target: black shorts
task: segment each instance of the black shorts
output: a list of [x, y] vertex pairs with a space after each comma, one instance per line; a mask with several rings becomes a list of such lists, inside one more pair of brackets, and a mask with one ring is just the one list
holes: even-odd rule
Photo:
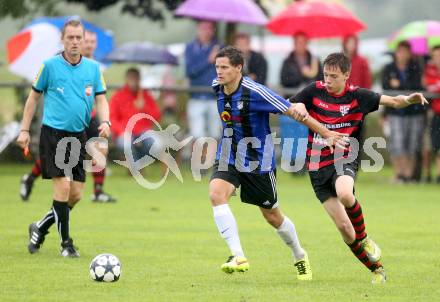
[[241, 185], [240, 196], [242, 202], [259, 206], [260, 207], [269, 209], [278, 207], [276, 187], [276, 171], [272, 171], [264, 174], [251, 173], [239, 172], [234, 165], [228, 165], [228, 171], [218, 171], [219, 165], [217, 161], [213, 167], [213, 173], [211, 177], [211, 180], [218, 178], [229, 182], [237, 188]]
[[437, 114], [433, 116], [431, 130], [431, 135], [432, 149], [434, 154], [440, 154], [440, 115], [437, 115]]
[[[335, 185], [336, 181], [339, 176], [346, 175], [350, 176], [355, 180], [358, 167], [357, 162], [351, 162], [343, 165], [343, 175], [338, 175], [334, 164], [321, 168], [316, 171], [309, 171], [310, 180], [314, 190], [315, 194], [322, 204], [328, 199], [332, 197], [337, 197]], [[354, 194], [354, 188], [353, 191]]]
[[[49, 179], [57, 177], [69, 176], [71, 170], [71, 176], [74, 181], [85, 182], [85, 171], [83, 168], [83, 164], [86, 152], [85, 153], [86, 136], [85, 131], [77, 133], [75, 132], [69, 132], [52, 128], [43, 124], [41, 131], [40, 138], [40, 152], [42, 175], [42, 179]], [[72, 148], [72, 144], [68, 142], [65, 146], [57, 144], [65, 137], [73, 137], [80, 141], [80, 148]], [[72, 168], [69, 164], [69, 158], [73, 159], [78, 158], [78, 162]], [[59, 153], [62, 157], [59, 158], [57, 163], [57, 148]], [[66, 166], [64, 169], [64, 164], [67, 164]], [[64, 158], [64, 163], [62, 161]]]
[[95, 115], [95, 117], [92, 117], [89, 124], [89, 127], [85, 129], [87, 137], [87, 139], [93, 138], [95, 137], [99, 137], [99, 132], [98, 128], [100, 124], [98, 119]]

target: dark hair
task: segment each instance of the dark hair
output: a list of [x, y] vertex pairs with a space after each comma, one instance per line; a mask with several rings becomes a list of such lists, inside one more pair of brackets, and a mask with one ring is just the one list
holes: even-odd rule
[[410, 51], [411, 51], [411, 45], [408, 41], [404, 40], [405, 41], [400, 41], [397, 46], [396, 49], [401, 47], [405, 48]]
[[431, 47], [430, 51], [431, 49], [431, 51], [440, 50], [440, 44], [436, 45], [433, 45], [435, 46]]
[[324, 66], [326, 66], [340, 69], [342, 73], [345, 73], [350, 71], [351, 67], [350, 59], [343, 53], [341, 52], [337, 52], [339, 53], [332, 53], [325, 58], [324, 62]]
[[227, 46], [223, 48], [217, 53], [217, 54], [215, 58], [226, 57], [228, 58], [232, 66], [244, 65], [244, 60], [242, 52], [237, 48], [232, 46]]
[[131, 74], [136, 75], [138, 77], [140, 77], [140, 73], [139, 69], [138, 69], [134, 67], [130, 67], [132, 68], [128, 68], [126, 72], [126, 77]]
[[237, 33], [236, 33], [233, 38], [234, 43], [235, 42], [239, 39], [243, 39], [250, 40], [250, 38], [249, 34], [241, 32]]
[[64, 24], [61, 30], [62, 37], [64, 37], [67, 26], [71, 26], [76, 27], [81, 26], [83, 30], [83, 35], [84, 37], [85, 29], [82, 23], [79, 19], [75, 18], [70, 18], [72, 19], [68, 19]]

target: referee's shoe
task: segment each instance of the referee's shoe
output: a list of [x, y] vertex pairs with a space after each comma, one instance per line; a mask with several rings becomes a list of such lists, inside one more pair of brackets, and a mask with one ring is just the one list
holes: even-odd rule
[[39, 250], [45, 239], [45, 234], [46, 236], [48, 232], [44, 233], [39, 230], [36, 223], [33, 223], [29, 225], [29, 238], [28, 251], [32, 254], [37, 253]]
[[61, 245], [61, 254], [63, 257], [78, 258], [80, 255], [78, 251], [77, 253], [77, 248], [73, 245], [73, 241], [70, 237], [68, 240], [62, 242]]

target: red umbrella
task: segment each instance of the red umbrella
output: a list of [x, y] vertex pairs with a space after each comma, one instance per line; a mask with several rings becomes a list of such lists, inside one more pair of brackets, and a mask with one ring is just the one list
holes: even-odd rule
[[268, 29], [275, 34], [284, 35], [294, 35], [298, 33], [304, 33], [310, 38], [325, 38], [340, 37], [354, 34], [366, 28], [366, 25], [349, 12], [347, 9], [335, 3], [313, 2], [299, 1], [301, 2], [294, 2], [278, 15], [271, 20], [267, 25]]

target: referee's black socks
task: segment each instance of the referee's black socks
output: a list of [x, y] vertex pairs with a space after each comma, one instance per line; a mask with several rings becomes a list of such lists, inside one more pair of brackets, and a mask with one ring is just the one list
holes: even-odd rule
[[62, 202], [54, 200], [53, 203], [53, 209], [58, 231], [60, 235], [62, 242], [64, 242], [69, 239], [69, 214], [70, 210], [67, 202]]

